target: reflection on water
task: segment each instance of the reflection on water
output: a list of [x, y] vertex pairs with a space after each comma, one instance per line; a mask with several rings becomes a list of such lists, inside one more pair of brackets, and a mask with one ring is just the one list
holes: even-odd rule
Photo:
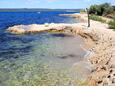
[[[60, 34], [42, 33], [38, 33], [40, 34], [21, 35], [15, 35], [7, 34], [4, 38], [4, 36], [0, 39], [2, 42], [1, 41], [0, 52], [0, 86], [75, 86], [76, 83], [74, 78], [72, 75], [72, 73], [71, 68], [74, 63], [83, 59], [82, 57], [84, 56], [86, 52], [85, 51], [81, 49], [80, 44], [83, 45], [84, 43], [82, 39], [80, 37], [68, 36], [64, 34]], [[4, 41], [5, 39], [5, 42], [2, 41]], [[6, 41], [7, 39], [7, 43]]]

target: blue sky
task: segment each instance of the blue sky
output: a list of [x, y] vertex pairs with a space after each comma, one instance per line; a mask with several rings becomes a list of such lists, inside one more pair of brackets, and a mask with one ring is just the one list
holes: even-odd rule
[[98, 4], [106, 2], [112, 3], [110, 4], [115, 5], [115, 0], [0, 0], [0, 8], [75, 8], [73, 9], [78, 8], [84, 8], [88, 7], [92, 4]]

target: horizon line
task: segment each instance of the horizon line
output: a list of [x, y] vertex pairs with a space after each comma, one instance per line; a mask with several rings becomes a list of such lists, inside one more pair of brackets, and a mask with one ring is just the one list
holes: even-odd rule
[[0, 8], [1, 9], [86, 9], [84, 8]]

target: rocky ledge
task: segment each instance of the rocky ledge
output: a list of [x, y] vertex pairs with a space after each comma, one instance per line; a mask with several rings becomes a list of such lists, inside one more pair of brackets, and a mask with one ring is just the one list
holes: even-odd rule
[[45, 24], [41, 25], [37, 24], [25, 25], [18, 25], [11, 27], [8, 28], [7, 31], [13, 34], [23, 34], [32, 33], [36, 33], [48, 31], [59, 32], [69, 32], [67, 31], [72, 32], [72, 30], [78, 28], [83, 28], [79, 26], [81, 25], [77, 24], [56, 24], [52, 23], [50, 24]]

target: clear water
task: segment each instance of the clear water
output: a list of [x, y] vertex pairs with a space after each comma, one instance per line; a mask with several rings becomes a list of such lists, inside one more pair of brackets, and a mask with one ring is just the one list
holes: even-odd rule
[[75, 23], [79, 21], [77, 21], [73, 18], [72, 18], [65, 16], [59, 16], [59, 14], [67, 14], [74, 13], [76, 12], [71, 12], [57, 11], [41, 11], [40, 13], [38, 12], [0, 12], [0, 29], [4, 28], [8, 28], [10, 26], [18, 25], [23, 24], [27, 25], [28, 24], [37, 24], [52, 23]]
[[[73, 20], [67, 17], [64, 18], [57, 15], [58, 14], [62, 12], [55, 12], [43, 13], [43, 15], [37, 13], [18, 13], [14, 12], [16, 13], [0, 13], [0, 62], [0, 86], [74, 86], [76, 85], [76, 81], [74, 77], [74, 71], [71, 70], [73, 64], [78, 61], [81, 61], [86, 53], [80, 46], [80, 45], [84, 45], [84, 41], [78, 36], [76, 37], [68, 35], [62, 34], [48, 33], [44, 33], [20, 35], [15, 35], [5, 32], [5, 29], [10, 26], [17, 24], [29, 24], [36, 23], [38, 22], [39, 24], [44, 23], [47, 21], [52, 22], [60, 23], [69, 19], [73, 22]], [[45, 17], [44, 15], [52, 15], [51, 17], [47, 16], [45, 21]], [[35, 19], [38, 18], [38, 20]]]

